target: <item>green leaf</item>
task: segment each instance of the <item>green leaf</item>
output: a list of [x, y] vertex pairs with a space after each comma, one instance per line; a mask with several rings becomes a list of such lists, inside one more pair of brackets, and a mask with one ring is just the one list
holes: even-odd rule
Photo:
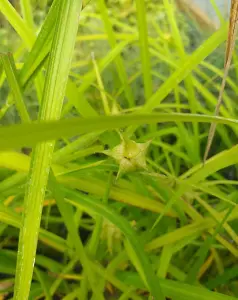
[[238, 121], [234, 119], [230, 119], [219, 117], [215, 117], [203, 115], [183, 114], [170, 113], [166, 114], [152, 113], [154, 114], [136, 115], [112, 116], [88, 118], [75, 118], [66, 120], [36, 123], [5, 126], [0, 127], [0, 140], [5, 142], [0, 143], [0, 150], [10, 149], [22, 146], [31, 146], [43, 141], [56, 139], [64, 137], [71, 137], [83, 133], [106, 130], [110, 130], [131, 125], [138, 125], [169, 122], [202, 122], [211, 123], [211, 122], [229, 125], [237, 125]]
[[[43, 202], [54, 149], [54, 142], [50, 141], [37, 145], [33, 151], [29, 176], [24, 202], [24, 206], [23, 225], [20, 232], [17, 263], [16, 280], [14, 290], [14, 300], [19, 300], [28, 299], [31, 283], [33, 271], [39, 231]], [[69, 73], [77, 32], [79, 15], [81, 10], [82, 2], [77, 0], [61, 0], [56, 24], [46, 77], [42, 103], [40, 109], [39, 120], [56, 120], [60, 118], [63, 103], [67, 80]]]

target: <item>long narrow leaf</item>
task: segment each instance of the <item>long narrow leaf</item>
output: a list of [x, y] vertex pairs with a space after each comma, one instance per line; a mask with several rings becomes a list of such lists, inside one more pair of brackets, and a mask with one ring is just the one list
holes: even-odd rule
[[71, 137], [83, 133], [113, 129], [133, 125], [138, 125], [168, 122], [203, 122], [207, 123], [214, 122], [229, 125], [234, 125], [238, 124], [238, 121], [234, 119], [230, 119], [219, 117], [215, 117], [202, 115], [182, 114], [171, 113], [171, 114], [155, 114], [133, 115], [115, 116], [87, 118], [76, 118], [65, 120], [50, 122], [33, 123], [29, 125], [25, 124], [6, 126], [0, 127], [0, 150], [10, 149], [22, 146], [30, 146], [34, 145], [38, 142], [66, 137]]
[[[25, 210], [23, 220], [23, 226], [20, 232], [16, 279], [14, 291], [14, 299], [19, 300], [28, 299], [33, 271], [39, 231], [43, 202], [54, 148], [54, 142], [50, 141], [37, 145], [33, 152], [28, 184], [25, 196], [24, 203]], [[77, 31], [79, 15], [82, 3], [77, 0], [62, 0], [61, 3], [57, 20], [47, 74], [46, 79], [42, 104], [39, 120], [52, 120], [59, 119], [61, 112], [67, 80], [70, 68]]]

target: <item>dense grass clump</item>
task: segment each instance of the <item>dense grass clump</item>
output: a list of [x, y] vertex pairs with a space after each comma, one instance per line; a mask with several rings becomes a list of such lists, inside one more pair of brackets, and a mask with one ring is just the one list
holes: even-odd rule
[[[223, 21], [219, 30], [206, 34], [190, 19], [177, 10], [174, 1], [111, 1], [97, 0], [83, 3], [79, 0], [32, 1], [28, 0], [13, 1], [1, 0], [1, 35], [4, 42], [1, 46], [0, 149], [0, 295], [17, 300], [34, 299], [91, 299], [95, 300], [112, 299], [232, 300], [238, 298], [236, 261], [238, 256], [237, 166], [238, 159], [236, 107], [233, 103], [238, 92], [236, 54], [229, 75], [220, 117], [211, 116], [217, 101], [223, 70], [224, 42], [227, 35], [227, 24]], [[202, 162], [209, 126], [211, 122], [219, 124], [210, 155], [204, 166]]]

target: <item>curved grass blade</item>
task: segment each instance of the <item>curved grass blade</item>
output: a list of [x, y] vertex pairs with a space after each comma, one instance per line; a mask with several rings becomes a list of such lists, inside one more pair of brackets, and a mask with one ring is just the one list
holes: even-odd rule
[[39, 142], [56, 139], [64, 137], [71, 137], [83, 133], [115, 129], [132, 125], [138, 125], [169, 122], [194, 122], [207, 123], [214, 122], [231, 126], [238, 125], [238, 120], [203, 115], [172, 113], [153, 113], [149, 114], [138, 114], [118, 116], [112, 116], [85, 118], [75, 118], [58, 121], [52, 121], [36, 123], [5, 126], [0, 127], [0, 151], [23, 146], [31, 146], [35, 145]]

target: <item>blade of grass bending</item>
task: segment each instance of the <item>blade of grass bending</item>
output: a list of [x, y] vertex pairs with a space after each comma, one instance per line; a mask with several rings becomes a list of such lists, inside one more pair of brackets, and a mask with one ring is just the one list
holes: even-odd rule
[[[23, 224], [20, 233], [16, 274], [16, 278], [14, 290], [14, 300], [23, 300], [28, 299], [31, 284], [38, 238], [43, 203], [54, 147], [54, 141], [42, 143], [37, 145], [33, 151], [29, 176], [24, 202]], [[40, 112], [39, 119], [44, 121], [49, 120], [56, 120], [60, 118], [63, 103], [67, 80], [71, 64], [78, 26], [78, 21], [82, 3], [77, 0], [61, 0], [60, 6], [56, 23], [55, 30], [46, 78], [43, 97]]]
[[[215, 111], [215, 115], [216, 117], [219, 113], [220, 107], [222, 103], [224, 90], [225, 89], [226, 81], [228, 74], [232, 58], [232, 54], [235, 46], [235, 37], [237, 32], [238, 24], [238, 0], [233, 0], [231, 5], [230, 14], [230, 19], [228, 35], [226, 52], [225, 59], [224, 75], [223, 77], [221, 86], [219, 94], [218, 101]], [[216, 128], [216, 124], [212, 123], [209, 130], [207, 144], [205, 151], [204, 156], [203, 162], [205, 163], [209, 153], [211, 147], [215, 132]]]
[[209, 123], [214, 122], [229, 125], [238, 125], [238, 120], [219, 117], [178, 113], [153, 113], [149, 114], [134, 114], [119, 116], [105, 116], [85, 118], [75, 118], [56, 121], [51, 121], [36, 123], [5, 126], [0, 127], [0, 151], [8, 149], [15, 148], [22, 146], [31, 146], [35, 145], [39, 142], [56, 139], [64, 137], [71, 137], [83, 133], [94, 132], [98, 132], [109, 129], [110, 130], [130, 126], [136, 126], [146, 124], [173, 122], [192, 122]]

